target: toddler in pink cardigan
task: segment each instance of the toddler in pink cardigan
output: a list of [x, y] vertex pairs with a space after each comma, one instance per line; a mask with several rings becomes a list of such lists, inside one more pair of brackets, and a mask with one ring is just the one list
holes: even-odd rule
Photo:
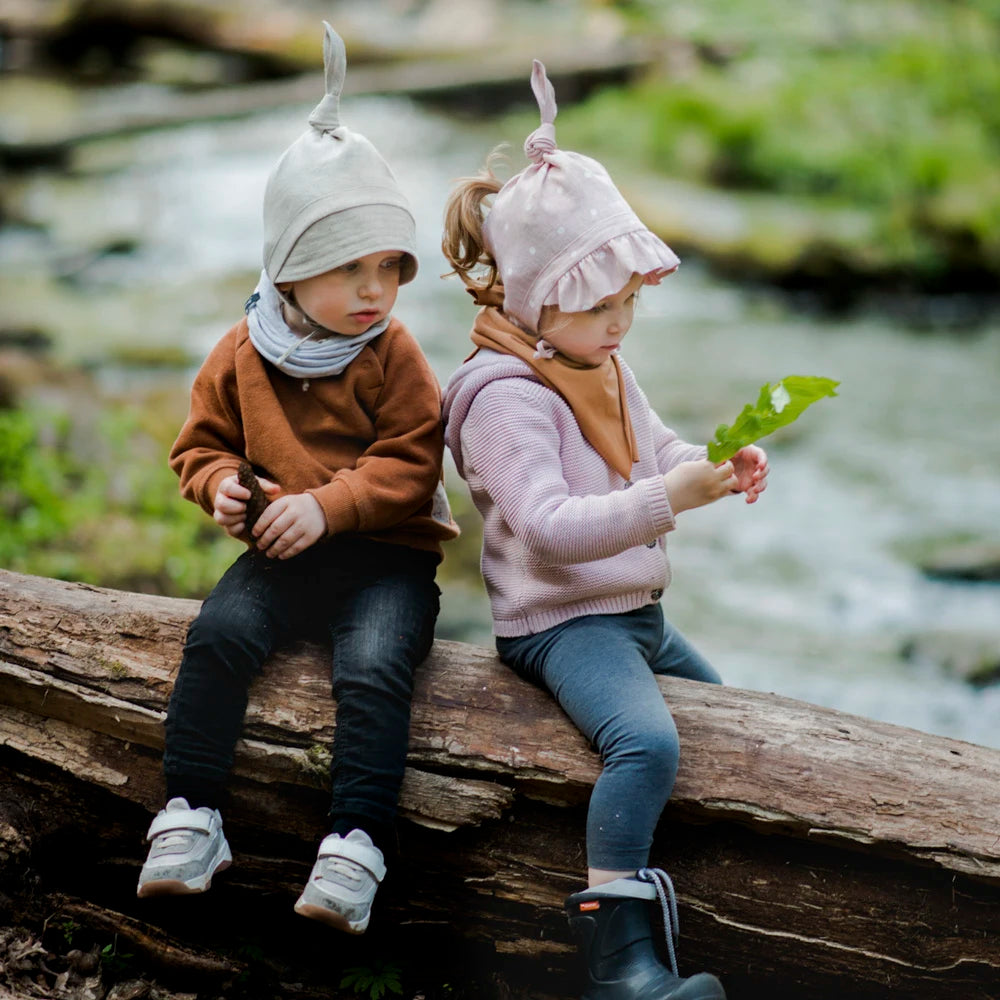
[[[520, 675], [547, 689], [602, 755], [603, 769], [591, 796], [587, 824], [588, 886], [565, 901], [571, 926], [579, 939], [590, 1000], [725, 1000], [724, 988], [713, 974], [680, 977], [674, 952], [677, 920], [672, 884], [664, 871], [648, 867], [654, 829], [671, 792], [679, 761], [676, 728], [655, 679], [661, 673], [719, 684], [719, 675], [664, 617], [659, 602], [671, 579], [665, 538], [682, 512], [740, 492], [750, 504], [765, 490], [768, 467], [764, 450], [752, 445], [718, 467], [707, 459], [705, 447], [684, 442], [658, 419], [618, 351], [632, 321], [638, 290], [677, 269], [678, 257], [636, 217], [599, 162], [555, 146], [555, 93], [537, 61], [531, 79], [543, 122], [524, 144], [530, 164], [503, 185], [489, 169], [458, 184], [447, 205], [443, 249], [480, 306], [471, 335], [477, 350], [452, 376], [445, 391], [446, 442], [484, 520], [482, 564], [500, 657]], [[665, 950], [654, 942], [652, 916], [657, 907], [664, 913]]]

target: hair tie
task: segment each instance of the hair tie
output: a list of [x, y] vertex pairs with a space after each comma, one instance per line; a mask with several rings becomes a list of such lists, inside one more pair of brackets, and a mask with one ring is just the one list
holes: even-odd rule
[[346, 49], [343, 41], [328, 22], [324, 21], [325, 32], [324, 41], [324, 69], [326, 94], [310, 115], [309, 124], [321, 132], [332, 131], [340, 127], [340, 97], [343, 89], [346, 73]]
[[525, 155], [534, 163], [541, 163], [545, 157], [556, 150], [554, 122], [557, 112], [554, 88], [548, 79], [544, 65], [537, 58], [533, 63], [531, 79], [531, 86], [539, 106], [541, 122], [540, 126], [528, 136], [524, 146]]

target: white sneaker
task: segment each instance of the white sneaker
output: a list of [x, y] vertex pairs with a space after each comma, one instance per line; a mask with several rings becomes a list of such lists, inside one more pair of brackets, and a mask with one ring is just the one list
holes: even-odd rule
[[317, 859], [306, 885], [293, 909], [302, 916], [324, 922], [338, 929], [354, 934], [362, 934], [368, 926], [374, 896], [386, 872], [383, 856], [363, 830], [355, 829], [342, 838], [339, 834], [329, 834], [321, 843]]
[[138, 881], [137, 897], [205, 892], [209, 888], [214, 874], [230, 866], [232, 855], [222, 829], [222, 820], [218, 811], [205, 807], [191, 809], [185, 798], [172, 798], [153, 820], [146, 838], [152, 842]]

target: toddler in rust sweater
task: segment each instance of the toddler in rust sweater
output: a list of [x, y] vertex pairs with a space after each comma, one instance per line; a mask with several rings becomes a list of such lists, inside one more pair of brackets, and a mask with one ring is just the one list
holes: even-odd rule
[[443, 491], [439, 385], [414, 338], [392, 313], [399, 286], [413, 279], [417, 268], [413, 217], [390, 169], [367, 138], [341, 124], [338, 105], [347, 61], [342, 40], [325, 25], [326, 95], [310, 116], [308, 130], [286, 150], [270, 175], [264, 195], [264, 270], [241, 319], [215, 346], [195, 379], [189, 415], [169, 455], [184, 496], [202, 506], [225, 531], [249, 544], [208, 596], [190, 629], [167, 713], [164, 765], [167, 801], [149, 829], [150, 850], [138, 882], [139, 897], [204, 892], [231, 857], [219, 814], [245, 712], [249, 686], [276, 646], [322, 623], [332, 640], [332, 690], [338, 706], [332, 752], [330, 828], [295, 911], [354, 934], [364, 932], [385, 865], [405, 762], [414, 670], [430, 651], [440, 595], [434, 579], [443, 541], [457, 534]]

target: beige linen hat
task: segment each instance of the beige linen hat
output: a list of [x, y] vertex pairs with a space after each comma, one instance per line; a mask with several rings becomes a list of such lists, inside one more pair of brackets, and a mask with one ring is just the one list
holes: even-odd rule
[[272, 282], [299, 280], [321, 274], [366, 254], [387, 251], [404, 252], [399, 283], [411, 282], [417, 271], [414, 218], [389, 166], [368, 139], [341, 123], [339, 105], [346, 72], [346, 51], [342, 39], [325, 21], [324, 55], [326, 94], [309, 116], [309, 128], [284, 152], [268, 178], [264, 196], [264, 267]]

